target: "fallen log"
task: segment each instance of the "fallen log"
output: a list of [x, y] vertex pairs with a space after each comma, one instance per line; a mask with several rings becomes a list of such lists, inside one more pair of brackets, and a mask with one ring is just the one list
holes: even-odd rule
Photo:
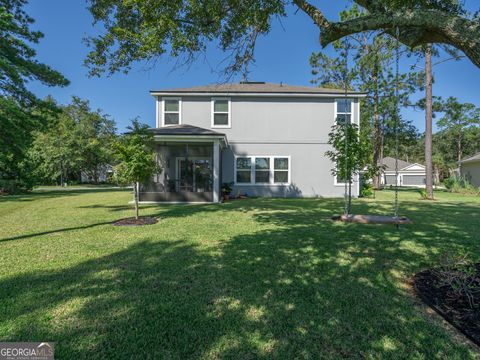
[[386, 224], [403, 225], [412, 224], [411, 220], [405, 217], [401, 217], [378, 215], [352, 215], [354, 214], [347, 215], [343, 215], [333, 216], [331, 220], [346, 222], [358, 223], [367, 224]]

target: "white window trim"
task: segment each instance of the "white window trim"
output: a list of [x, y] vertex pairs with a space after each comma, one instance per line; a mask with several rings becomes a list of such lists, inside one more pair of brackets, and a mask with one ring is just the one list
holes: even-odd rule
[[[354, 98], [347, 98], [351, 103], [351, 111], [348, 113], [340, 113], [343, 114], [350, 114], [351, 118], [350, 119], [350, 123], [356, 123], [355, 120], [355, 109], [356, 103]], [[336, 123], [338, 114], [338, 103], [346, 100], [343, 98], [335, 98], [334, 111], [334, 123]]]
[[[235, 155], [234, 162], [234, 185], [237, 186], [286, 186], [291, 185], [291, 156], [269, 155], [257, 155], [253, 156], [247, 155]], [[269, 175], [270, 183], [255, 183], [255, 173], [256, 171], [255, 166], [255, 162], [256, 158], [269, 158], [270, 167], [269, 170]], [[274, 158], [288, 158], [288, 182], [278, 183], [274, 183]], [[250, 158], [251, 162], [250, 175], [250, 183], [237, 183], [237, 158]], [[277, 170], [280, 171], [287, 171], [285, 170]]]
[[[161, 115], [162, 123], [162, 127], [169, 126], [181, 125], [182, 123], [182, 98], [180, 97], [162, 97], [162, 107], [161, 111], [162, 111]], [[179, 103], [179, 109], [178, 111], [179, 116], [179, 120], [178, 124], [165, 124], [165, 113], [167, 113], [167, 112], [165, 106], [165, 100], [177, 100]], [[170, 111], [168, 113], [178, 113], [174, 112]]]
[[[231, 98], [227, 97], [212, 97], [211, 100], [211, 128], [231, 128]], [[214, 109], [214, 104], [216, 100], [227, 100], [228, 102], [228, 112], [215, 112]], [[226, 125], [215, 125], [214, 122], [214, 114], [216, 113], [220, 113], [224, 114], [227, 113], [228, 115], [228, 124]]]

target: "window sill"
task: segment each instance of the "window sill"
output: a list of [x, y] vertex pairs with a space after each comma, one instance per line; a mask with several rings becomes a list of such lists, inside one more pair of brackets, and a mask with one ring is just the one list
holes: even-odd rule
[[262, 187], [273, 186], [289, 186], [292, 184], [290, 183], [257, 183], [259, 184], [251, 183], [234, 183], [234, 186], [258, 186]]

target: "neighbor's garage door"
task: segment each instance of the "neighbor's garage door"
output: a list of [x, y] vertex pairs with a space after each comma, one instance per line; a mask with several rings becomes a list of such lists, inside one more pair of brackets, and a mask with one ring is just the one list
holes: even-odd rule
[[425, 176], [423, 175], [403, 175], [403, 185], [408, 186], [420, 186], [425, 185]]
[[396, 176], [394, 175], [385, 175], [385, 185], [396, 185]]

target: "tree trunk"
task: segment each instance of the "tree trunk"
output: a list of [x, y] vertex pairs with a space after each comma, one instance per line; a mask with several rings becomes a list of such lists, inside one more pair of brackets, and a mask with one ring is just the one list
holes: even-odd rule
[[[379, 118], [379, 97], [378, 74], [379, 67], [378, 64], [378, 56], [375, 61], [374, 71], [372, 77], [375, 85], [374, 89], [373, 120], [373, 126], [374, 136], [373, 143], [374, 147], [373, 152], [373, 165], [376, 166], [382, 161], [381, 154], [381, 146], [382, 148], [381, 139], [381, 128]], [[373, 185], [374, 189], [379, 189], [381, 184], [381, 171], [373, 178]]]
[[432, 45], [428, 44], [425, 50], [425, 64], [426, 82], [425, 86], [426, 90], [425, 115], [425, 152], [426, 174], [426, 185], [427, 199], [433, 200], [434, 197], [433, 192], [433, 172], [432, 149], [432, 119], [433, 115], [432, 108], [433, 104], [432, 83]]
[[457, 155], [458, 167], [459, 175], [461, 175], [461, 165], [460, 161], [461, 161], [463, 156], [462, 141], [462, 134], [460, 129], [459, 135], [457, 141]]
[[137, 219], [138, 221], [139, 215], [139, 184], [137, 181], [134, 185], [135, 203], [135, 219]]
[[384, 124], [385, 120], [382, 116], [382, 122], [380, 126], [381, 130], [380, 131], [380, 145], [379, 164], [380, 169], [379, 176], [379, 184], [381, 188], [381, 179], [383, 175], [383, 170], [384, 146], [384, 133], [383, 128], [384, 130]]

